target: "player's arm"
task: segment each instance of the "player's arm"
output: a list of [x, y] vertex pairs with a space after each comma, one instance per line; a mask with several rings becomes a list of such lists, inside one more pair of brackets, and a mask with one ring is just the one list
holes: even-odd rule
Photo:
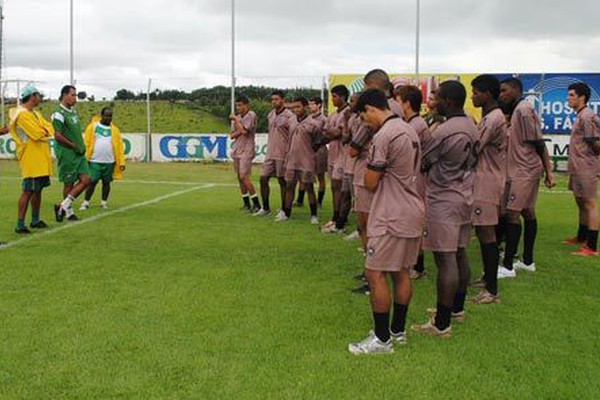
[[520, 121], [525, 143], [534, 147], [537, 155], [539, 156], [542, 162], [545, 173], [545, 178], [544, 182], [547, 187], [551, 188], [555, 186], [555, 180], [553, 172], [553, 165], [548, 152], [545, 141], [542, 135], [541, 130], [536, 118], [529, 116], [522, 116], [518, 120]]
[[69, 148], [77, 152], [79, 152], [75, 143], [68, 139], [63, 133], [65, 131], [64, 116], [58, 112], [55, 112], [52, 117], [52, 123], [54, 130], [54, 135], [56, 142], [57, 142], [65, 147]]
[[370, 133], [366, 126], [362, 122], [359, 126], [356, 133], [352, 137], [350, 141], [349, 152], [350, 157], [354, 158], [358, 157], [366, 146], [370, 138]]
[[441, 152], [442, 142], [439, 135], [437, 136], [434, 135], [430, 141], [426, 145], [426, 147], [423, 151], [423, 155], [421, 167], [421, 172], [428, 172], [431, 168], [438, 160]]
[[376, 191], [383, 176], [388, 166], [388, 143], [385, 142], [385, 138], [376, 138], [371, 148], [371, 152], [369, 156], [365, 173], [364, 184], [367, 189], [372, 192]]
[[46, 128], [43, 124], [38, 123], [38, 119], [31, 113], [21, 113], [18, 118], [16, 123], [19, 130], [25, 134], [30, 140], [37, 141], [47, 141], [50, 136]]
[[600, 155], [600, 118], [594, 116], [593, 120], [583, 120], [583, 135], [584, 141], [588, 144], [596, 156]]
[[5, 126], [0, 128], [0, 136], [5, 135], [9, 133], [9, 130], [7, 126]]

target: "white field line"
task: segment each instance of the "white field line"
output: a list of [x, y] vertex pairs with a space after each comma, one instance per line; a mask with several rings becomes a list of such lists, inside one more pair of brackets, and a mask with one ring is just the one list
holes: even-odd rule
[[[221, 187], [238, 187], [238, 184], [219, 183], [207, 182], [166, 181], [160, 180], [120, 180], [118, 181], [114, 181], [113, 183], [118, 185], [131, 183], [136, 184], [161, 185], [170, 185], [191, 186], [195, 186], [208, 184], [209, 185]], [[23, 179], [19, 177], [0, 177], [0, 180], [5, 180], [20, 181]], [[52, 177], [51, 182], [58, 182], [58, 179]]]
[[166, 200], [193, 192], [198, 190], [212, 188], [216, 185], [208, 184], [194, 187], [178, 191], [158, 197], [142, 202], [123, 207], [74, 222], [68, 222], [66, 221], [59, 227], [33, 234], [23, 238], [8, 243], [0, 248], [0, 250], [14, 247], [32, 240], [36, 240], [41, 237], [54, 234], [65, 230], [74, 228], [106, 218], [114, 215], [126, 212], [142, 207], [159, 203]]

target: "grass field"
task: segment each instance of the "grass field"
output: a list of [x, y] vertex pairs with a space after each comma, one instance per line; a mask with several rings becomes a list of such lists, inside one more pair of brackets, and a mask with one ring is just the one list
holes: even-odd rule
[[[256, 398], [412, 399], [443, 398], [591, 399], [600, 397], [600, 345], [598, 340], [600, 265], [597, 259], [576, 259], [560, 241], [575, 232], [575, 207], [563, 179], [553, 194], [543, 192], [539, 200], [538, 273], [522, 273], [513, 281], [500, 283], [501, 305], [469, 307], [467, 322], [454, 326], [454, 337], [445, 341], [409, 333], [408, 344], [389, 356], [357, 357], [347, 353], [347, 343], [363, 338], [371, 327], [368, 299], [348, 292], [357, 285], [352, 278], [364, 265], [355, 242], [343, 242], [339, 236], [324, 236], [308, 223], [308, 211], [301, 208], [290, 222], [277, 224], [270, 219], [257, 219], [237, 211], [241, 203], [229, 166], [189, 164], [130, 164], [125, 181], [114, 185], [110, 211], [94, 208], [80, 216], [86, 219], [59, 230], [51, 218], [51, 204], [59, 198], [60, 186], [55, 182], [45, 194], [43, 216], [54, 230], [35, 234], [25, 241], [12, 232], [20, 186], [15, 162], [0, 163], [0, 238], [13, 242], [11, 247], [0, 250], [0, 398], [83, 398], [169, 399]], [[433, 262], [428, 254], [429, 278], [415, 283], [415, 294], [409, 312], [409, 324], [425, 321], [425, 309], [435, 304]], [[470, 250], [474, 276], [482, 270], [477, 244], [473, 242]], [[329, 202], [323, 212], [323, 222], [330, 213]]]

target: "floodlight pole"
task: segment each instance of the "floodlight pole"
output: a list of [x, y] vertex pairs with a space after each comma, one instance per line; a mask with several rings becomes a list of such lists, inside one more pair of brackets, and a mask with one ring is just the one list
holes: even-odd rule
[[416, 36], [415, 59], [415, 72], [416, 86], [419, 82], [419, 69], [420, 37], [420, 0], [416, 0]]
[[5, 85], [3, 88], [2, 86], [3, 60], [3, 22], [4, 18], [3, 9], [3, 1], [0, 0], [0, 90], [2, 91], [1, 96], [1, 113], [0, 122], [1, 126], [6, 126], [5, 115], [5, 102], [4, 97], [5, 91], [4, 92]]
[[151, 101], [150, 94], [152, 83], [151, 77], [148, 81], [146, 96], [147, 110], [147, 124], [146, 147], [146, 161], [151, 163], [152, 159], [152, 135], [151, 112]]
[[231, 61], [231, 101], [230, 105], [231, 109], [231, 114], [235, 114], [235, 87], [236, 83], [235, 74], [235, 0], [231, 0]]
[[73, 0], [70, 0], [70, 84], [74, 86], [74, 25]]

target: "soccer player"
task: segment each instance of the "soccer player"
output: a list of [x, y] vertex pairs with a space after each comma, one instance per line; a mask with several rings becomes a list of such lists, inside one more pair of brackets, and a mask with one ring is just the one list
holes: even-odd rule
[[239, 95], [235, 102], [236, 114], [229, 117], [232, 124], [232, 132], [229, 134], [234, 142], [231, 156], [234, 163], [234, 169], [237, 175], [243, 202], [242, 210], [253, 213], [258, 213], [261, 209], [260, 203], [253, 184], [250, 178], [252, 166], [252, 162], [256, 155], [255, 136], [257, 125], [257, 116], [255, 112], [250, 109], [250, 100], [244, 95]]
[[100, 117], [94, 117], [91, 122], [86, 128], [84, 136], [86, 148], [86, 156], [89, 161], [91, 176], [91, 183], [86, 191], [84, 201], [79, 210], [87, 210], [90, 206], [90, 201], [93, 195], [98, 182], [102, 180], [102, 197], [100, 205], [102, 209], [108, 209], [107, 203], [111, 188], [111, 183], [113, 179], [122, 179], [122, 174], [125, 170], [125, 159], [124, 146], [120, 129], [112, 122], [113, 116], [112, 108], [106, 107], [101, 110]]
[[42, 115], [35, 109], [42, 100], [38, 89], [33, 86], [26, 86], [20, 95], [21, 105], [15, 109], [11, 110], [9, 131], [17, 146], [17, 156], [21, 169], [23, 179], [22, 190], [18, 205], [18, 220], [15, 232], [19, 234], [28, 234], [32, 232], [24, 224], [29, 203], [32, 207], [32, 214], [30, 227], [34, 229], [41, 229], [49, 227], [40, 217], [40, 211], [42, 199], [42, 192], [44, 188], [50, 186], [50, 177], [52, 173], [52, 162], [50, 148], [50, 141], [53, 135], [53, 128], [51, 123], [44, 119]]
[[485, 287], [478, 295], [471, 299], [472, 304], [489, 304], [498, 303], [500, 299], [497, 286], [497, 274], [499, 262], [499, 248], [496, 239], [496, 228], [500, 212], [500, 207], [505, 187], [506, 171], [507, 124], [503, 113], [498, 104], [500, 89], [500, 84], [497, 78], [491, 75], [481, 75], [472, 80], [472, 100], [474, 107], [482, 109], [483, 118], [478, 125], [479, 140], [478, 153], [478, 162], [475, 173], [474, 191], [473, 222], [480, 245], [484, 271], [480, 284]]
[[283, 208], [284, 215], [278, 215], [275, 221], [286, 221], [291, 217], [292, 207], [296, 186], [298, 181], [304, 184], [308, 197], [311, 215], [311, 224], [318, 225], [317, 208], [317, 201], [314, 189], [314, 178], [316, 167], [315, 149], [313, 146], [316, 140], [316, 138], [320, 136], [323, 129], [323, 120], [316, 119], [309, 117], [307, 113], [309, 101], [304, 97], [296, 97], [292, 105], [292, 109], [296, 117], [291, 126], [291, 140], [290, 147], [286, 163], [286, 172], [285, 176], [286, 184], [286, 193], [285, 202]]
[[[328, 170], [328, 150], [326, 145], [322, 145], [318, 142], [318, 149], [315, 156], [316, 158], [316, 174], [318, 181], [318, 194], [317, 199], [318, 207], [321, 209], [326, 190], [326, 174]], [[322, 110], [323, 100], [319, 97], [314, 97], [309, 102], [309, 109], [312, 118], [318, 120], [324, 127], [328, 118], [323, 115]]]
[[439, 113], [448, 119], [436, 129], [423, 155], [423, 168], [427, 175], [426, 211], [424, 241], [424, 248], [432, 250], [438, 271], [437, 284], [437, 308], [427, 311], [433, 315], [427, 323], [420, 325], [413, 325], [413, 330], [442, 337], [451, 336], [451, 317], [461, 320], [465, 318], [464, 305], [469, 281], [470, 269], [466, 249], [470, 239], [470, 233], [473, 198], [474, 169], [476, 158], [477, 128], [472, 119], [465, 114], [466, 89], [459, 81], [446, 81], [440, 85], [437, 93]]
[[433, 132], [439, 125], [445, 121], [444, 117], [438, 113], [437, 108], [438, 103], [436, 97], [436, 92], [432, 91], [429, 95], [427, 102], [427, 107], [428, 111], [424, 118], [425, 122], [426, 122], [430, 132]]
[[83, 132], [78, 114], [74, 107], [77, 101], [76, 87], [67, 84], [61, 89], [59, 106], [52, 115], [52, 121], [56, 143], [55, 150], [59, 172], [59, 180], [64, 183], [63, 193], [64, 201], [54, 206], [56, 222], [62, 222], [65, 217], [70, 221], [74, 221], [78, 219], [73, 210], [72, 204], [78, 196], [86, 190], [90, 183], [90, 172], [88, 162], [85, 156], [86, 150], [83, 138]]
[[[411, 125], [419, 137], [421, 148], [426, 148], [427, 144], [432, 137], [427, 124], [420, 114], [423, 98], [421, 90], [417, 86], [407, 85], [399, 88], [397, 92], [400, 105], [404, 115], [405, 121]], [[416, 265], [410, 270], [411, 279], [419, 279], [426, 276], [424, 261], [424, 255], [421, 250]], [[426, 175], [419, 170], [417, 183], [418, 191], [422, 198], [425, 199], [426, 179]]]
[[[553, 168], [542, 134], [539, 116], [531, 104], [522, 98], [523, 87], [521, 81], [516, 78], [509, 78], [501, 82], [500, 91], [500, 99], [510, 116], [510, 125], [508, 133], [506, 206], [507, 220], [505, 235], [506, 245], [503, 265], [498, 268], [498, 278], [512, 278], [516, 276], [516, 269], [534, 272], [536, 268], [534, 261], [534, 248], [537, 231], [537, 223], [535, 209], [542, 171], [545, 171], [545, 185], [549, 188], [555, 187]], [[521, 215], [524, 220], [524, 239], [523, 260], [514, 260], [522, 230], [520, 219]]]
[[339, 216], [341, 196], [341, 189], [343, 178], [342, 154], [343, 146], [341, 142], [345, 113], [349, 112], [348, 103], [349, 91], [345, 85], [337, 85], [331, 89], [331, 98], [336, 110], [328, 119], [323, 132], [324, 136], [329, 142], [329, 149], [328, 170], [331, 181], [331, 186], [333, 206], [333, 217], [328, 223], [324, 225], [322, 231], [326, 233], [337, 233], [342, 232], [336, 226]]
[[270, 202], [270, 192], [269, 181], [271, 177], [276, 177], [279, 182], [282, 208], [285, 201], [286, 184], [285, 179], [285, 161], [289, 147], [290, 135], [290, 125], [295, 117], [291, 111], [285, 107], [285, 93], [279, 90], [275, 90], [271, 96], [271, 103], [273, 108], [268, 117], [269, 129], [267, 150], [260, 182], [262, 205], [262, 209], [253, 215], [258, 216], [267, 215], [271, 213]]
[[600, 153], [600, 119], [596, 113], [587, 106], [591, 93], [590, 87], [581, 81], [570, 85], [568, 89], [568, 104], [577, 114], [577, 118], [573, 126], [570, 140], [568, 164], [569, 180], [569, 189], [573, 192], [579, 211], [579, 228], [577, 236], [566, 240], [565, 244], [582, 244], [581, 248], [573, 254], [581, 256], [598, 256], [597, 246], [598, 238], [598, 208], [597, 204], [598, 176], [600, 172], [598, 157]]
[[[349, 344], [349, 351], [354, 354], [393, 353], [393, 343], [406, 344], [405, 324], [408, 308], [412, 295], [411, 282], [408, 269], [416, 262], [420, 246], [424, 213], [423, 201], [417, 192], [416, 177], [421, 157], [419, 140], [413, 129], [389, 109], [388, 99], [384, 93], [374, 88], [364, 92], [358, 100], [357, 108], [363, 120], [373, 129], [378, 131], [374, 136], [365, 177], [365, 185], [374, 195], [368, 226], [369, 243], [365, 268], [367, 277], [371, 290], [370, 295], [374, 324], [374, 330], [361, 342]], [[388, 274], [392, 278], [394, 306], [390, 325], [391, 295], [387, 281]]]

